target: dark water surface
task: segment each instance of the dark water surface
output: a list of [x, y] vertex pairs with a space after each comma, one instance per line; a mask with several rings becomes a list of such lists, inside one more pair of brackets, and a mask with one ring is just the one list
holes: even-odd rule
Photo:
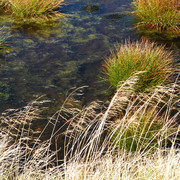
[[111, 49], [113, 49], [115, 44], [122, 41], [126, 38], [136, 39], [135, 33], [132, 27], [133, 17], [127, 14], [128, 11], [131, 11], [130, 0], [95, 0], [91, 1], [83, 0], [66, 0], [66, 5], [59, 8], [59, 11], [71, 15], [64, 18], [61, 18], [52, 25], [46, 26], [32, 26], [20, 27], [14, 25], [11, 21], [7, 21], [5, 16], [0, 15], [0, 21], [1, 31], [5, 31], [11, 35], [6, 41], [7, 42], [11, 52], [1, 55], [0, 66], [0, 112], [1, 112], [8, 108], [14, 108], [23, 106], [30, 101], [43, 94], [47, 94], [50, 99], [58, 102], [62, 102], [67, 91], [74, 86], [78, 87], [84, 85], [90, 86], [84, 91], [87, 102], [104, 96], [102, 91], [106, 85], [99, 81], [98, 76], [100, 73], [100, 68], [103, 61], [109, 54]]
[[139, 38], [133, 28], [134, 18], [127, 13], [131, 11], [130, 0], [65, 0], [66, 4], [59, 8], [60, 12], [71, 15], [63, 18], [59, 18], [54, 24], [46, 26], [25, 26], [23, 27], [15, 25], [11, 21], [7, 21], [5, 16], [0, 15], [0, 21], [1, 31], [5, 31], [11, 35], [6, 42], [9, 48], [10, 53], [5, 53], [0, 56], [0, 113], [8, 108], [15, 108], [24, 106], [30, 101], [44, 94], [57, 105], [63, 102], [66, 93], [70, 88], [87, 85], [89, 86], [84, 92], [84, 104], [95, 99], [102, 99], [104, 95], [103, 91], [109, 87], [101, 82], [98, 77], [101, 71], [101, 65], [103, 61], [110, 53], [114, 46], [118, 42], [122, 42], [127, 38], [134, 40]]

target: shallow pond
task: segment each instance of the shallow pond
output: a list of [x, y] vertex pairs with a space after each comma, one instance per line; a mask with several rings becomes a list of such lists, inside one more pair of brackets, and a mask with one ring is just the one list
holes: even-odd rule
[[12, 21], [7, 21], [4, 16], [0, 16], [0, 26], [4, 27], [0, 31], [5, 31], [11, 35], [6, 42], [11, 52], [1, 55], [0, 80], [0, 88], [1, 94], [0, 98], [1, 112], [8, 108], [20, 107], [39, 96], [45, 93], [51, 99], [57, 101], [62, 102], [66, 93], [70, 88], [85, 85], [90, 86], [84, 91], [85, 101], [90, 101], [104, 96], [102, 90], [107, 86], [102, 83], [98, 77], [100, 73], [101, 64], [110, 52], [110, 49], [113, 49], [115, 44], [122, 41], [126, 38], [136, 39], [132, 24], [134, 20], [132, 16], [126, 14], [131, 11], [130, 0], [95, 0], [91, 1], [83, 0], [66, 0], [66, 5], [61, 6], [58, 10], [66, 14], [70, 15], [60, 19], [53, 24], [49, 24], [48, 26], [32, 26], [20, 27], [14, 25]]
[[[53, 114], [60, 107], [64, 100], [68, 91], [73, 87], [78, 87], [87, 85], [88, 87], [84, 89], [84, 94], [81, 99], [81, 105], [87, 104], [93, 100], [107, 98], [104, 91], [108, 89], [109, 85], [105, 84], [100, 80], [102, 63], [117, 43], [123, 43], [125, 39], [137, 40], [143, 37], [134, 30], [134, 18], [127, 12], [131, 11], [131, 0], [65, 0], [66, 4], [61, 7], [57, 10], [67, 15], [67, 16], [47, 25], [38, 26], [34, 25], [28, 26], [23, 26], [15, 25], [12, 20], [3, 15], [0, 15], [0, 29], [0, 33], [8, 33], [8, 37], [5, 43], [8, 47], [4, 53], [0, 52], [0, 113], [9, 108], [17, 108], [22, 107], [31, 101], [42, 95], [46, 95], [45, 99], [50, 99], [51, 103], [48, 110], [48, 116]], [[158, 43], [169, 43], [167, 45], [178, 52], [180, 48], [180, 40], [166, 42], [160, 41]], [[42, 119], [34, 124], [34, 130], [42, 130], [47, 121]], [[47, 139], [53, 129], [52, 125], [46, 129], [42, 138]], [[63, 138], [62, 136], [59, 147], [63, 147]]]
[[84, 90], [84, 95], [82, 100], [85, 104], [95, 99], [102, 99], [104, 96], [104, 90], [109, 87], [100, 81], [101, 67], [102, 62], [110, 53], [116, 43], [120, 43], [129, 38], [133, 40], [139, 39], [141, 35], [137, 35], [133, 27], [134, 18], [127, 13], [131, 11], [131, 0], [66, 0], [66, 5], [61, 6], [58, 10], [68, 16], [61, 18], [54, 23], [47, 26], [19, 26], [8, 20], [2, 14], [0, 17], [0, 26], [4, 28], [0, 30], [9, 33], [9, 38], [5, 41], [8, 45], [9, 51], [0, 55], [0, 100], [1, 112], [8, 108], [13, 108], [22, 107], [30, 101], [44, 94], [57, 105], [62, 103], [68, 90], [73, 87], [78, 87], [86, 85], [90, 86]]

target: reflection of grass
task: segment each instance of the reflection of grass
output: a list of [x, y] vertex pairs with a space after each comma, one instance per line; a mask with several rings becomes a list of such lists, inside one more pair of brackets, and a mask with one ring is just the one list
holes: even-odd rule
[[162, 32], [166, 31], [174, 33], [172, 34], [180, 35], [180, 5], [178, 1], [179, 0], [133, 0], [133, 3], [132, 3], [134, 10], [134, 14], [139, 20], [138, 26], [141, 27], [145, 27], [149, 29], [156, 29], [158, 32]]
[[4, 49], [5, 47], [3, 43], [4, 43], [7, 37], [6, 37], [5, 33], [2, 32], [2, 27], [0, 30], [0, 49]]
[[47, 18], [61, 14], [58, 12], [53, 11], [60, 6], [63, 2], [65, 0], [6, 0], [6, 1], [8, 5], [6, 6], [9, 12], [11, 12], [13, 16], [25, 20], [34, 19], [37, 21], [38, 18]]
[[171, 66], [170, 66], [173, 60], [173, 58], [171, 52], [166, 51], [163, 46], [158, 46], [154, 43], [150, 43], [149, 41], [135, 42], [131, 43], [128, 41], [123, 45], [119, 45], [117, 48], [115, 53], [112, 53], [111, 57], [108, 58], [105, 62], [104, 67], [104, 71], [106, 78], [105, 80], [109, 82], [110, 84], [116, 88], [117, 88], [120, 81], [123, 81], [129, 78], [134, 72], [139, 71], [146, 71], [140, 75], [140, 78], [136, 88], [139, 91], [144, 90], [147, 88], [155, 86], [159, 84], [163, 81], [170, 75], [170, 71], [172, 70]]
[[0, 52], [9, 52], [10, 48], [9, 50], [7, 46], [5, 43], [6, 39], [11, 36], [10, 35], [10, 34], [6, 32], [2, 27], [0, 30]]

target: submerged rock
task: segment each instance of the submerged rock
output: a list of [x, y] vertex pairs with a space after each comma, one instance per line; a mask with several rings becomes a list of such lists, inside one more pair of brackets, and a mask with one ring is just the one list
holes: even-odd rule
[[115, 22], [120, 20], [121, 18], [125, 16], [125, 14], [118, 13], [114, 13], [112, 14], [108, 14], [103, 16], [103, 18], [108, 20], [113, 21]]
[[98, 5], [86, 5], [85, 7], [84, 5], [82, 9], [87, 12], [89, 13], [98, 12], [100, 9]]

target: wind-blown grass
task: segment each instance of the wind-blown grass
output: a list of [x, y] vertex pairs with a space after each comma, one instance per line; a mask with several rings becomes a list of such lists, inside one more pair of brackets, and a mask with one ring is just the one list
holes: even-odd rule
[[167, 51], [164, 46], [159, 46], [152, 42], [146, 41], [138, 42], [134, 42], [126, 41], [125, 44], [120, 44], [116, 47], [116, 51], [112, 53], [110, 57], [106, 60], [103, 66], [103, 71], [105, 75], [104, 80], [110, 83], [114, 88], [118, 88], [119, 82], [127, 80], [131, 75], [137, 71], [144, 71], [144, 73], [140, 74], [140, 78], [137, 84], [136, 89], [138, 91], [142, 91], [152, 87], [160, 84], [169, 77], [173, 70], [172, 66], [173, 60], [174, 62], [172, 52]]
[[[32, 134], [31, 123], [38, 118], [39, 110], [36, 102], [34, 107], [32, 103], [20, 111], [16, 111], [11, 115], [2, 114], [1, 121], [5, 124], [9, 124], [9, 126], [1, 126], [0, 155], [0, 178], [5, 179], [65, 179], [69, 180], [76, 179], [163, 179], [180, 179], [179, 167], [180, 153], [178, 149], [175, 149], [176, 142], [179, 131], [178, 126], [175, 125], [179, 115], [178, 104], [179, 92], [177, 83], [179, 76], [174, 85], [167, 87], [161, 87], [148, 94], [141, 94], [134, 93], [134, 87], [138, 80], [138, 76], [134, 75], [121, 85], [110, 102], [103, 105], [99, 103], [94, 102], [81, 110], [69, 105], [66, 108], [66, 101], [58, 112], [49, 120], [49, 124], [53, 125], [52, 135], [48, 141], [41, 143], [37, 137], [33, 142], [37, 145], [29, 146], [28, 140], [33, 138]], [[164, 124], [158, 128], [156, 127], [146, 129], [146, 135], [140, 135], [138, 127], [134, 132], [131, 144], [139, 141], [139, 147], [134, 151], [125, 147], [126, 141], [128, 137], [124, 138], [121, 134], [113, 143], [115, 132], [123, 132], [128, 130], [128, 128], [136, 122], [139, 123], [135, 117], [140, 113], [145, 117], [148, 113], [148, 119], [155, 123], [160, 120]], [[59, 166], [54, 166], [53, 159], [56, 155], [59, 149], [54, 152], [50, 151], [50, 147], [53, 136], [58, 140], [59, 130], [55, 128], [61, 118], [66, 120], [68, 127], [63, 133], [65, 137], [64, 156], [64, 163]], [[167, 142], [171, 142], [170, 148], [163, 146], [162, 142]], [[12, 131], [16, 134], [17, 130], [19, 132], [15, 139], [15, 142], [10, 139], [13, 138]], [[155, 129], [154, 136], [149, 137], [148, 133], [152, 132], [152, 129]], [[152, 107], [152, 111], [158, 113], [155, 115], [147, 111]], [[117, 146], [120, 141], [124, 141], [124, 146]], [[152, 145], [153, 139], [156, 139], [156, 144]], [[176, 110], [176, 113], [171, 114], [172, 110]], [[45, 128], [40, 134], [47, 130]], [[25, 125], [30, 128], [25, 129]], [[169, 128], [171, 133], [168, 133]], [[21, 131], [21, 136], [18, 135]]]
[[132, 5], [134, 10], [133, 13], [137, 18], [139, 21], [137, 27], [144, 27], [150, 29], [154, 29], [158, 32], [163, 33], [166, 31], [176, 35], [179, 36], [180, 34], [180, 4], [178, 0], [133, 0], [133, 1]]

